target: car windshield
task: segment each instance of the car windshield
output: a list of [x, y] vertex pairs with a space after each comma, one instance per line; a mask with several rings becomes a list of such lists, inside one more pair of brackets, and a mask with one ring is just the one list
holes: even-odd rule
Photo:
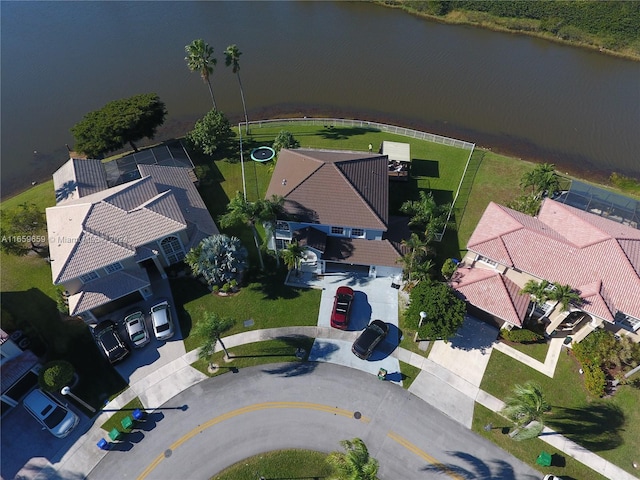
[[59, 406], [56, 406], [55, 410], [47, 416], [47, 417], [43, 419], [48, 428], [52, 429], [61, 423], [67, 414], [66, 410]]
[[171, 327], [170, 326], [168, 323], [164, 323], [166, 324], [159, 325], [156, 327], [156, 331], [158, 332], [162, 332], [167, 330]]
[[145, 333], [142, 331], [140, 331], [132, 335], [131, 339], [133, 342], [137, 342], [144, 339], [145, 337]]

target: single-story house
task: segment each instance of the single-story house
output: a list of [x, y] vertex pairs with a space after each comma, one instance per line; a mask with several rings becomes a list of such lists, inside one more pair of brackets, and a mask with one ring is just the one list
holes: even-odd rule
[[98, 318], [141, 299], [147, 299], [153, 295], [150, 277], [155, 274], [165, 276], [165, 267], [180, 261], [190, 249], [206, 237], [219, 232], [195, 186], [192, 169], [183, 167], [141, 164], [137, 166], [141, 178], [108, 188], [103, 164], [99, 160], [71, 159], [53, 175], [58, 205], [46, 209], [50, 256], [53, 283], [65, 287], [71, 316], [79, 316], [89, 323], [96, 322]]
[[521, 290], [529, 280], [541, 281], [569, 285], [581, 296], [581, 305], [572, 305], [567, 312], [554, 302], [548, 301], [538, 313], [545, 320], [547, 334], [560, 334], [570, 336], [573, 342], [578, 342], [595, 328], [604, 327], [618, 334], [627, 334], [636, 341], [640, 341], [640, 230], [546, 198], [536, 218], [494, 203], [489, 204], [467, 244], [468, 252], [450, 281], [451, 286], [475, 309], [489, 316], [502, 327], [521, 327], [536, 307], [528, 294], [522, 294]]
[[1, 382], [0, 395], [1, 414], [5, 413], [13, 407], [17, 406], [22, 397], [36, 385], [41, 365], [38, 358], [32, 351], [27, 348], [21, 348], [20, 346], [24, 340], [19, 330], [10, 335], [0, 328], [0, 378]]
[[284, 197], [285, 218], [278, 219], [275, 234], [275, 245], [271, 244], [271, 248], [283, 249], [289, 242], [296, 241], [306, 249], [302, 269], [318, 273], [351, 271], [364, 273], [373, 276], [397, 276], [403, 271], [398, 261], [401, 255], [398, 228], [390, 232], [389, 225], [397, 225], [397, 220], [389, 217], [388, 157], [379, 153], [310, 149], [281, 149], [265, 198], [275, 195]]

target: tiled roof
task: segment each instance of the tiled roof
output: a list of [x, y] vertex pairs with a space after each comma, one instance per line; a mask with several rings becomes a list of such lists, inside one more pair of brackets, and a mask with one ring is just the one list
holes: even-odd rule
[[0, 393], [3, 394], [24, 376], [38, 362], [38, 358], [31, 350], [26, 350], [16, 356], [3, 362], [0, 366]]
[[300, 230], [296, 230], [293, 234], [293, 238], [298, 241], [300, 246], [310, 247], [320, 252], [324, 252], [326, 248], [327, 234], [313, 227], [306, 227]]
[[69, 297], [69, 308], [71, 316], [87, 311], [105, 304], [129, 294], [149, 286], [150, 282], [149, 278], [145, 270], [141, 268], [134, 270], [120, 271], [93, 281], [84, 284], [81, 291]]
[[400, 267], [398, 260], [401, 258], [399, 253], [388, 240], [382, 240], [378, 241], [372, 240], [327, 236], [326, 249], [322, 257], [323, 260], [347, 263], [357, 265], [375, 265], [395, 267]]
[[[585, 303], [581, 309], [612, 322], [617, 310], [640, 319], [640, 231], [624, 225], [551, 200], [546, 198], [536, 219], [492, 203], [487, 208], [470, 239], [468, 245], [469, 250], [539, 278], [571, 286], [582, 293]], [[592, 289], [595, 283], [602, 285], [597, 292]]]
[[386, 230], [388, 219], [388, 192], [387, 161], [386, 157], [369, 153], [305, 149], [289, 150], [283, 149], [280, 153], [266, 196], [279, 195], [285, 198], [285, 209], [299, 221], [329, 225], [370, 229]]
[[451, 286], [463, 296], [466, 301], [479, 308], [516, 326], [522, 326], [530, 300], [529, 294], [520, 294], [520, 288], [512, 281], [493, 270], [467, 267], [458, 269], [450, 282]]
[[103, 190], [108, 188], [104, 166], [100, 160], [94, 159], [77, 159], [73, 158], [68, 161], [53, 174], [53, 178], [56, 200], [58, 204], [77, 199]]

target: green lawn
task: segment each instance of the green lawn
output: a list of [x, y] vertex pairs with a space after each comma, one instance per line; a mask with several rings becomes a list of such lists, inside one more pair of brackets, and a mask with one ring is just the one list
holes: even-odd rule
[[408, 389], [422, 370], [418, 368], [404, 362], [400, 361], [400, 368], [402, 376], [403, 388]]
[[[172, 280], [171, 284], [175, 304], [179, 314], [181, 330], [185, 338], [185, 346], [188, 351], [199, 347], [203, 340], [191, 334], [193, 324], [201, 319], [205, 312], [216, 312], [221, 316], [235, 319], [235, 326], [224, 335], [226, 336], [249, 330], [302, 325], [316, 325], [321, 295], [321, 290], [288, 287], [284, 285], [284, 269], [277, 273], [257, 277], [255, 281], [242, 288], [238, 294], [225, 297], [214, 295], [198, 281], [188, 278]], [[247, 327], [243, 326], [246, 320], [253, 320], [254, 324]]]
[[[313, 344], [315, 338], [307, 337], [284, 337], [276, 339], [242, 345], [229, 349], [231, 361], [226, 360], [222, 351], [212, 355], [209, 360], [199, 359], [192, 366], [208, 376], [215, 376], [245, 368], [261, 365], [276, 363], [291, 362], [298, 365], [291, 365], [291, 369], [310, 370], [315, 369], [316, 362], [305, 362]], [[307, 356], [299, 360], [295, 355], [298, 348], [305, 349]], [[209, 373], [207, 367], [210, 362], [216, 364], [220, 367], [215, 373]]]
[[546, 356], [549, 348], [549, 344], [547, 342], [526, 344], [511, 342], [506, 342], [507, 345], [543, 363], [545, 362]]
[[107, 432], [110, 432], [114, 427], [121, 431], [124, 431], [121, 424], [121, 420], [128, 416], [131, 416], [133, 410], [138, 409], [144, 410], [144, 406], [137, 396], [118, 411], [112, 414], [112, 416], [100, 427]]
[[288, 479], [293, 480], [297, 479], [304, 480], [322, 479], [327, 478], [331, 475], [332, 469], [326, 462], [327, 454], [315, 451], [301, 450], [283, 450], [264, 453], [244, 460], [211, 477], [211, 480], [252, 480], [257, 479], [261, 476], [271, 480], [279, 479], [283, 480]]
[[[593, 480], [605, 480], [606, 478], [571, 457], [552, 447], [538, 438], [518, 442], [510, 438], [508, 434], [512, 426], [511, 422], [481, 405], [476, 402], [474, 411], [473, 426], [473, 431], [492, 442], [534, 468], [546, 474], [554, 474], [566, 479]], [[554, 461], [551, 467], [543, 467], [534, 462], [541, 451], [551, 454]], [[488, 424], [492, 426], [491, 430], [484, 430]]]
[[636, 407], [640, 402], [640, 389], [629, 386], [621, 386], [614, 396], [604, 399], [589, 397], [583, 385], [583, 378], [579, 372], [579, 365], [572, 355], [561, 354], [553, 379], [495, 350], [492, 354], [480, 388], [497, 397], [504, 400], [510, 395], [514, 384], [521, 384], [529, 380], [539, 383], [552, 407], [552, 411], [545, 421], [548, 426], [563, 435], [633, 474], [638, 475], [631, 465], [640, 450], [640, 413]]

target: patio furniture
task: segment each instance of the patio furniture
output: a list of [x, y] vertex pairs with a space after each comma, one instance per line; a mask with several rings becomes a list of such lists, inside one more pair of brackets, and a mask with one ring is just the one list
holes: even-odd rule
[[132, 428], [133, 426], [133, 421], [131, 417], [129, 416], [127, 416], [121, 420], [121, 424], [124, 430], [128, 430]]
[[116, 441], [120, 440], [122, 436], [122, 432], [120, 432], [117, 428], [113, 428], [109, 433], [108, 435], [109, 437], [112, 441]]

